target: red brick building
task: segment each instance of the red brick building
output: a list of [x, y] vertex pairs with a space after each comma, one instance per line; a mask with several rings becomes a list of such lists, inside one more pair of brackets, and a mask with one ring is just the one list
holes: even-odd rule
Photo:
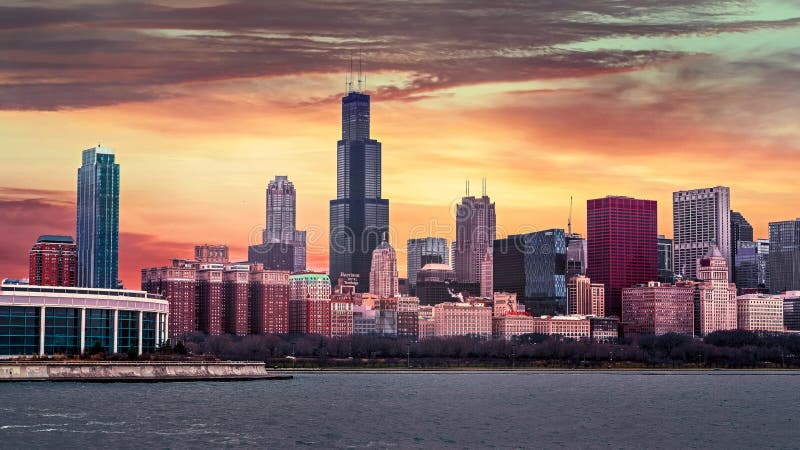
[[197, 325], [196, 329], [211, 335], [219, 335], [223, 333], [223, 316], [222, 312], [223, 304], [223, 272], [224, 266], [221, 264], [200, 264], [197, 274], [197, 294], [196, 303]]
[[289, 271], [278, 271], [264, 270], [262, 265], [254, 264], [249, 275], [249, 287], [250, 333], [255, 334], [284, 334], [289, 332]]
[[419, 339], [419, 297], [399, 297], [396, 304], [397, 312], [397, 336], [401, 338], [407, 338], [415, 341]]
[[223, 299], [222, 306], [223, 332], [240, 336], [248, 335], [250, 329], [248, 317], [249, 313], [249, 288], [248, 284], [249, 272], [249, 265], [245, 264], [233, 264], [235, 265], [226, 266], [223, 272]]
[[330, 335], [334, 337], [339, 337], [348, 336], [353, 334], [353, 304], [352, 300], [340, 295], [330, 300]]
[[660, 335], [671, 333], [690, 335], [694, 334], [694, 309], [695, 283], [688, 282], [675, 285], [650, 282], [639, 286], [623, 289], [622, 294], [622, 321], [625, 334], [651, 334]]
[[72, 287], [76, 286], [77, 262], [77, 248], [72, 238], [68, 236], [60, 236], [44, 235], [39, 237], [29, 253], [29, 281], [30, 285], [49, 286], [65, 286]]
[[325, 274], [311, 273], [294, 274], [289, 277], [289, 333], [318, 334], [325, 336], [330, 336], [331, 328], [330, 306], [331, 288], [330, 278]]
[[198, 293], [196, 288], [197, 266], [195, 262], [182, 259], [173, 259], [169, 266], [142, 269], [142, 290], [150, 293], [162, 295], [169, 303], [169, 338], [179, 338], [184, 335], [195, 331], [197, 323], [196, 318], [196, 304]]

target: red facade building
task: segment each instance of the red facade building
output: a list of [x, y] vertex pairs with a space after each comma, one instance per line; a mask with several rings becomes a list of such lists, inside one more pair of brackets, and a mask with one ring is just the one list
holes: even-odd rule
[[623, 289], [657, 279], [658, 274], [657, 241], [657, 201], [636, 199], [628, 197], [610, 196], [587, 201], [587, 239], [588, 259], [587, 276], [595, 283], [602, 283], [605, 287], [605, 315], [620, 317], [622, 313], [621, 298]]
[[278, 271], [264, 270], [262, 265], [254, 264], [251, 269], [249, 279], [250, 333], [255, 334], [285, 334], [289, 332], [289, 309], [288, 305], [289, 291], [289, 281], [290, 271]]
[[36, 244], [32, 247], [29, 253], [29, 281], [30, 285], [49, 286], [65, 286], [72, 287], [76, 286], [77, 262], [77, 248], [72, 238], [68, 236], [59, 236], [45, 235], [39, 237]]
[[622, 318], [623, 328], [626, 334], [651, 334], [660, 335], [671, 333], [690, 335], [694, 334], [694, 311], [695, 283], [691, 282], [680, 283], [676, 285], [664, 284], [656, 282], [650, 282], [644, 285], [623, 289], [622, 294]]
[[197, 273], [197, 278], [196, 315], [197, 325], [196, 329], [205, 333], [212, 335], [219, 335], [223, 333], [223, 316], [222, 312], [223, 304], [223, 264], [201, 264]]
[[193, 261], [189, 261], [181, 259], [173, 259], [169, 266], [151, 268], [142, 270], [142, 290], [150, 293], [162, 295], [169, 303], [169, 338], [179, 338], [184, 335], [195, 331], [197, 326], [196, 316], [197, 286], [196, 280], [197, 276], [197, 264]]
[[249, 273], [249, 264], [227, 266], [223, 273], [223, 293], [222, 312], [223, 332], [240, 336], [248, 335], [250, 329], [248, 317], [249, 313], [249, 287], [248, 283]]

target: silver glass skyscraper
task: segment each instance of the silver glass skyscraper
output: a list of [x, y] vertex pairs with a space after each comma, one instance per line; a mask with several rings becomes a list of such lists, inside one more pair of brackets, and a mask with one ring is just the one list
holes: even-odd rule
[[76, 239], [78, 255], [77, 281], [78, 287], [99, 288], [118, 288], [118, 276], [119, 213], [120, 167], [115, 162], [114, 151], [110, 148], [99, 145], [82, 152], [82, 166], [78, 169], [77, 192], [77, 222]]
[[274, 180], [270, 181], [266, 190], [266, 215], [265, 219], [266, 227], [263, 231], [263, 244], [279, 243], [291, 245], [293, 249], [293, 271], [298, 272], [306, 270], [306, 231], [300, 231], [296, 229], [296, 191], [294, 186], [287, 176], [276, 176]]
[[350, 91], [342, 99], [342, 139], [337, 142], [337, 198], [330, 201], [330, 278], [335, 285], [342, 275], [352, 280], [358, 277], [357, 292], [368, 292], [372, 253], [382, 241], [388, 231], [389, 217], [389, 200], [381, 198], [381, 142], [370, 138], [370, 95], [353, 90], [351, 85]]
[[449, 265], [449, 248], [445, 238], [426, 237], [407, 240], [407, 277], [410, 285], [415, 286], [418, 272], [422, 267], [429, 263], [442, 264]]
[[684, 279], [694, 279], [696, 275], [696, 268], [697, 260], [707, 255], [712, 245], [716, 245], [726, 260], [730, 269], [731, 261], [730, 188], [722, 186], [716, 187], [674, 192], [673, 197], [673, 233], [674, 267], [675, 273], [682, 275]]
[[769, 284], [769, 289], [771, 293], [800, 290], [800, 218], [793, 220], [769, 223], [769, 258], [768, 262]]

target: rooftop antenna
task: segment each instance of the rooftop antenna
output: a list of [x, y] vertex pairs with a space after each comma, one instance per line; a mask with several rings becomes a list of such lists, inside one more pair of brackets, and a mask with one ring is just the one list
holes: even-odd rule
[[362, 92], [362, 63], [361, 52], [359, 49], [359, 58], [358, 79], [358, 92]]
[[574, 197], [570, 196], [570, 206], [568, 220], [568, 235], [572, 236], [571, 227], [571, 218], [573, 206], [573, 198]]
[[483, 197], [486, 197], [487, 189], [487, 181], [486, 177], [483, 177], [482, 180], [482, 193]]
[[466, 183], [466, 195], [468, 198], [469, 194], [469, 181], [467, 178]]
[[352, 53], [351, 51], [350, 60], [350, 68], [348, 86], [348, 94], [352, 92], [353, 92], [353, 68]]

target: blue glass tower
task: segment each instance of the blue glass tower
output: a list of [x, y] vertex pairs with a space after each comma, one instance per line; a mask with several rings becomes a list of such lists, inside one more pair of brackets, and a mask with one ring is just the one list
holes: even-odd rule
[[382, 242], [384, 234], [388, 232], [389, 210], [389, 200], [381, 198], [381, 142], [370, 138], [370, 95], [351, 90], [342, 100], [342, 139], [337, 142], [337, 198], [330, 201], [330, 276], [333, 284], [343, 275], [352, 280], [358, 277], [357, 292], [367, 292], [369, 288], [369, 278], [372, 252]]
[[115, 156], [112, 149], [98, 145], [82, 152], [82, 165], [78, 170], [77, 203], [77, 234], [78, 268], [77, 282], [79, 287], [100, 288], [116, 288], [118, 284], [118, 247], [120, 167], [115, 162]]

